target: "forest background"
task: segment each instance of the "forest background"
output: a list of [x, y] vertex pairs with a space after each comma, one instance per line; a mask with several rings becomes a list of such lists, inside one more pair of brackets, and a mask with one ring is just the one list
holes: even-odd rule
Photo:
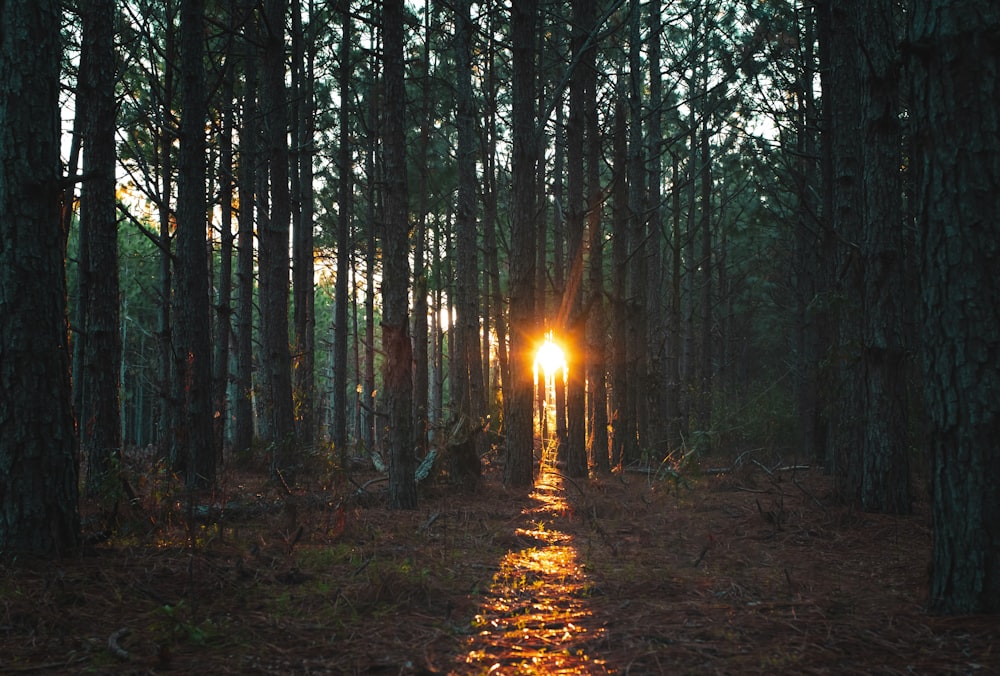
[[[934, 532], [929, 608], [944, 613], [995, 612], [1000, 606], [998, 405], [997, 190], [997, 8], [990, 2], [645, 2], [383, 3], [252, 1], [6, 2], [1, 20], [0, 361], [0, 547], [7, 552], [59, 553], [81, 544], [79, 486], [109, 527], [131, 488], [119, 480], [123, 457], [143, 451], [195, 491], [211, 489], [224, 466], [246, 459], [265, 463], [274, 480], [292, 488], [318, 457], [346, 469], [356, 457], [386, 468], [391, 508], [415, 508], [417, 466], [429, 457], [458, 490], [478, 485], [483, 458], [496, 457], [508, 486], [530, 486], [537, 468], [535, 403], [546, 402], [560, 470], [569, 478], [665, 463], [676, 471], [701, 458], [765, 448], [821, 464], [833, 475], [838, 499], [874, 512], [909, 512], [914, 477], [931, 485]], [[549, 332], [564, 350], [566, 367], [551, 388], [536, 385], [534, 354]]]

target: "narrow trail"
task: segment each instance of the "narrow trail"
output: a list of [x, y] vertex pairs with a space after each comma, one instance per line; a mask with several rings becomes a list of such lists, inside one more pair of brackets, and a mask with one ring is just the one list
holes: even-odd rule
[[607, 638], [601, 619], [593, 614], [588, 601], [592, 590], [569, 526], [573, 509], [566, 500], [562, 477], [554, 470], [546, 468], [531, 495], [532, 504], [524, 509], [515, 535], [524, 546], [511, 550], [501, 561], [475, 621], [479, 631], [470, 641], [466, 662], [467, 673], [530, 674], [608, 674], [616, 671], [607, 667], [600, 655], [600, 648]]

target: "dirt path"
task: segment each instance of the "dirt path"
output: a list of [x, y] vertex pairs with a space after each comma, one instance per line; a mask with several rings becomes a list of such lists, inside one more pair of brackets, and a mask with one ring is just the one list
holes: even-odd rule
[[560, 475], [549, 470], [538, 481], [516, 533], [523, 546], [511, 550], [503, 559], [473, 623], [479, 632], [472, 638], [465, 666], [473, 672], [536, 674], [591, 674], [614, 673], [600, 656], [600, 648], [606, 637], [602, 619], [594, 614], [588, 600], [592, 587], [577, 551], [576, 538], [570, 531], [567, 515], [571, 512]]

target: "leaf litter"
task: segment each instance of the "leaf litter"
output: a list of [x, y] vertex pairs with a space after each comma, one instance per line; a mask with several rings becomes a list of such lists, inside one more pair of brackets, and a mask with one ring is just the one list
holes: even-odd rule
[[1000, 672], [997, 618], [929, 616], [925, 611], [931, 536], [927, 496], [918, 499], [912, 516], [865, 514], [834, 504], [830, 478], [815, 469], [765, 467], [748, 463], [728, 471], [704, 470], [690, 462], [682, 481], [667, 481], [654, 472], [627, 471], [590, 479], [568, 479], [549, 469], [529, 492], [505, 488], [493, 463], [475, 491], [457, 491], [443, 479], [423, 485], [417, 511], [390, 511], [378, 476], [311, 473], [310, 482], [275, 488], [261, 471], [231, 469], [214, 494], [186, 495], [169, 475], [143, 483], [133, 510], [120, 516], [114, 536], [59, 561], [0, 561], [0, 673], [29, 673], [420, 674], [629, 674], [800, 673], [967, 674]]

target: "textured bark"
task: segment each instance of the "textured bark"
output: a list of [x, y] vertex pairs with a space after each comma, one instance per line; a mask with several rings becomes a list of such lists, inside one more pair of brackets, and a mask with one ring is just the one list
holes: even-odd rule
[[864, 268], [863, 320], [864, 416], [865, 421], [862, 454], [861, 504], [866, 511], [903, 514], [911, 511], [907, 407], [905, 309], [903, 230], [902, 141], [899, 119], [899, 86], [900, 62], [897, 50], [895, 0], [878, 0], [862, 4], [856, 20], [860, 44], [865, 44], [867, 57], [861, 70], [861, 86], [863, 194], [863, 231], [861, 246]]
[[83, 342], [83, 361], [81, 377], [81, 407], [78, 413], [81, 450], [87, 462], [87, 494], [98, 498], [103, 508], [113, 512], [117, 503], [118, 487], [115, 482], [122, 445], [119, 383], [121, 336], [119, 321], [119, 289], [116, 204], [115, 199], [115, 105], [116, 57], [114, 45], [115, 2], [105, 0], [81, 5], [83, 36], [78, 101], [84, 116], [83, 171], [87, 178], [81, 187], [80, 230], [81, 248], [80, 275], [87, 280], [79, 286], [87, 293], [79, 299], [85, 305], [84, 320], [76, 339]]
[[270, 185], [269, 217], [260, 221], [259, 229], [260, 245], [259, 259], [261, 324], [262, 328], [263, 368], [266, 372], [264, 401], [265, 413], [270, 422], [269, 436], [273, 446], [272, 471], [288, 473], [294, 469], [294, 426], [288, 308], [289, 296], [289, 234], [291, 211], [289, 188], [288, 117], [287, 94], [285, 84], [285, 51], [284, 28], [288, 7], [288, 0], [267, 0], [264, 5], [266, 33], [264, 41], [261, 92], [265, 144]]
[[535, 118], [534, 93], [536, 74], [534, 49], [538, 6], [536, 0], [513, 0], [511, 21], [513, 69], [512, 78], [513, 133], [512, 178], [513, 204], [511, 237], [510, 286], [510, 331], [509, 376], [504, 398], [507, 454], [505, 481], [509, 486], [528, 487], [533, 481], [533, 331], [535, 323], [535, 259], [534, 255], [535, 229], [535, 173], [538, 160], [535, 142]]
[[184, 459], [182, 464], [189, 487], [207, 486], [215, 481], [216, 459], [213, 442], [212, 367], [210, 301], [206, 252], [206, 137], [207, 106], [204, 61], [204, 0], [192, 0], [183, 4], [181, 11], [180, 47], [181, 59], [181, 115], [178, 166], [176, 329], [176, 367], [182, 389], [184, 424], [180, 434], [179, 447]]
[[861, 450], [863, 443], [863, 406], [865, 387], [860, 357], [861, 333], [859, 301], [863, 291], [863, 271], [859, 253], [861, 230], [861, 187], [860, 90], [859, 67], [853, 13], [845, 3], [828, 1], [821, 4], [818, 14], [822, 52], [822, 88], [824, 92], [824, 154], [828, 154], [824, 183], [830, 195], [828, 207], [829, 221], [836, 242], [834, 251], [827, 251], [826, 255], [834, 257], [836, 268], [834, 280], [836, 336], [830, 357], [835, 393], [831, 421], [832, 438], [829, 447], [828, 467], [834, 476], [837, 492], [841, 500], [852, 503], [858, 501], [861, 481]]
[[315, 409], [315, 349], [314, 228], [314, 183], [313, 176], [315, 111], [313, 103], [314, 75], [313, 15], [308, 28], [303, 25], [301, 8], [292, 12], [293, 48], [294, 122], [295, 151], [291, 174], [294, 200], [297, 205], [294, 216], [292, 265], [293, 323], [295, 346], [292, 366], [294, 397], [294, 414], [298, 441], [305, 446], [312, 445], [316, 432]]
[[66, 316], [65, 237], [61, 224], [59, 153], [59, 118], [60, 6], [55, 0], [6, 0], [0, 12], [0, 552], [56, 555], [79, 544], [79, 527], [76, 442], [73, 426]]
[[1000, 280], [996, 273], [1000, 243], [1000, 117], [996, 103], [1000, 95], [1000, 55], [997, 38], [1000, 33], [1000, 6], [992, 0], [922, 0], [914, 3], [910, 20], [911, 78], [911, 109], [914, 131], [915, 202], [922, 251], [921, 288], [923, 312], [923, 362], [928, 434], [932, 457], [933, 542], [930, 610], [950, 614], [1000, 613], [1000, 413]]
[[[255, 52], [250, 36], [243, 42], [245, 78], [242, 100], [242, 117], [244, 121], [240, 134], [238, 172], [238, 189], [239, 203], [237, 245], [237, 296], [235, 334], [235, 382], [233, 450], [240, 454], [250, 450], [254, 435], [252, 395], [253, 377], [254, 240], [254, 217], [256, 206], [255, 188], [257, 181], [256, 169], [259, 157], [259, 128], [256, 123], [258, 110], [256, 101], [258, 86]], [[249, 0], [244, 0], [243, 12], [249, 12]]]
[[345, 11], [342, 17], [342, 36], [339, 50], [340, 68], [338, 79], [340, 95], [339, 125], [338, 172], [337, 261], [337, 274], [335, 284], [333, 366], [333, 418], [332, 441], [343, 462], [347, 460], [348, 431], [347, 427], [348, 375], [348, 337], [349, 271], [351, 267], [351, 216], [353, 209], [354, 182], [350, 138], [351, 108], [349, 95], [354, 68], [351, 59], [351, 38], [352, 20], [349, 12]]
[[[475, 195], [477, 178], [474, 136], [474, 104], [472, 95], [471, 68], [472, 31], [469, 0], [456, 0], [455, 11], [456, 104], [458, 193], [455, 220], [456, 239], [455, 288], [457, 319], [455, 327], [456, 349], [453, 365], [452, 394], [458, 420], [464, 419], [473, 427], [477, 427], [484, 414], [479, 333], [477, 232]], [[470, 488], [480, 476], [480, 463], [474, 442], [454, 446], [449, 451], [451, 480]]]
[[586, 120], [585, 113], [587, 89], [587, 64], [582, 61], [585, 51], [592, 54], [592, 50], [587, 48], [588, 29], [593, 20], [594, 9], [592, 1], [574, 2], [570, 40], [572, 59], [578, 64], [570, 75], [569, 86], [569, 113], [566, 130], [567, 144], [566, 248], [569, 271], [562, 297], [557, 328], [562, 335], [566, 348], [566, 414], [567, 422], [565, 448], [560, 448], [560, 456], [565, 462], [565, 472], [572, 477], [587, 476], [585, 381], [586, 373], [586, 344], [585, 323], [581, 315], [583, 304], [584, 226], [587, 206], [584, 195]]
[[396, 509], [415, 509], [417, 502], [415, 476], [414, 433], [412, 415], [412, 348], [408, 329], [409, 245], [408, 189], [406, 159], [405, 116], [404, 9], [402, 0], [387, 0], [384, 4], [384, 75], [386, 107], [384, 111], [385, 227], [382, 239], [383, 267], [382, 297], [383, 305], [382, 326], [384, 357], [383, 387], [388, 420], [387, 439], [390, 455], [389, 480], [389, 507]]
[[634, 417], [629, 409], [627, 359], [626, 269], [628, 258], [628, 212], [626, 174], [627, 154], [627, 139], [626, 135], [627, 115], [623, 94], [619, 91], [616, 95], [614, 115], [612, 163], [613, 171], [611, 193], [613, 207], [611, 228], [612, 234], [612, 280], [610, 294], [613, 299], [611, 313], [611, 356], [610, 373], [611, 395], [611, 465], [616, 468], [623, 462], [627, 440], [635, 434]]

